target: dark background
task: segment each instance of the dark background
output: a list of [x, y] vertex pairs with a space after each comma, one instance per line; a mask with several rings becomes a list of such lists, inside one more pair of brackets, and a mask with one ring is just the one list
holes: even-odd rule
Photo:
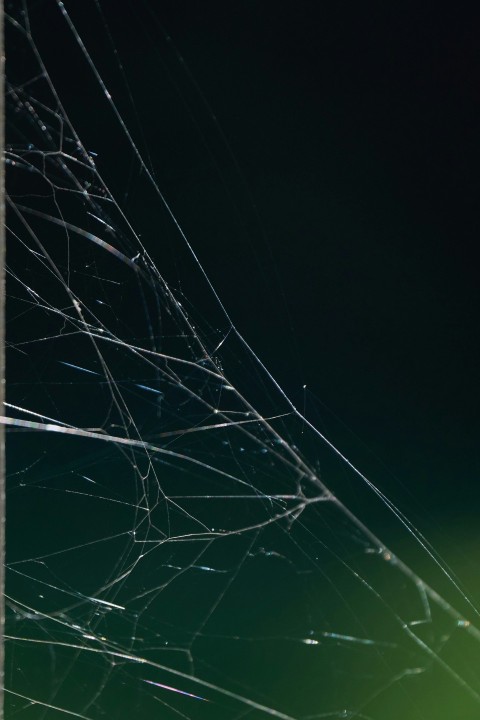
[[[479, 285], [477, 279], [480, 65], [477, 11], [463, 8], [399, 3], [177, 2], [119, 4], [104, 2], [104, 22], [81, 6], [68, 9], [149, 167], [234, 322], [298, 408], [394, 500], [452, 563], [470, 562], [478, 547], [478, 331]], [[144, 197], [133, 158], [129, 174], [117, 173], [118, 149], [111, 115], [95, 112], [95, 95], [87, 100], [70, 81], [68, 55], [74, 47], [58, 12], [58, 28], [50, 26], [42, 51], [56, 82], [63, 82], [65, 104], [98, 157], [98, 165], [133, 217], [154, 260], [161, 267], [164, 237], [171, 225], [157, 200]], [[192, 297], [200, 276], [195, 270], [183, 280], [185, 295]], [[59, 43], [66, 62], [57, 63]]]
[[[69, 12], [130, 133], [234, 323], [295, 404], [354, 464], [393, 500], [446, 561], [478, 606], [478, 528], [479, 474], [477, 390], [478, 342], [477, 224], [479, 83], [478, 18], [470, 11], [390, 4], [251, 2], [133, 2], [127, 5], [108, 0], [101, 3], [68, 3]], [[43, 1], [29, 4], [32, 35], [75, 129], [175, 296], [183, 296], [192, 314], [211, 325], [211, 346], [228, 330], [228, 322], [216, 306], [198, 267], [139, 164], [57, 6]], [[422, 551], [401, 525], [352, 474], [339, 475], [320, 441], [285, 421], [286, 437], [360, 518], [418, 573], [465, 612], [465, 604]], [[86, 336], [50, 359], [48, 342], [35, 356], [30, 376], [17, 358], [9, 364], [14, 402], [62, 417], [83, 428], [94, 407], [83, 376], [58, 367], [58, 358], [92, 368], [92, 350]], [[61, 492], [50, 505], [53, 548], [64, 547], [71, 533], [87, 538], [98, 528], [105, 540], [125, 521], [105, 515], [92, 490], [83, 510], [77, 495]], [[22, 483], [13, 472], [9, 511], [13, 553], [33, 559], [48, 516], [32, 498], [43, 472], [40, 465], [38, 482]], [[60, 440], [35, 433], [29, 451], [20, 432], [10, 442], [10, 457], [33, 465], [43, 453], [60, 467], [80, 445], [66, 434]], [[141, 318], [129, 287], [118, 305], [104, 283], [108, 320], [127, 342], [145, 341], [149, 305]], [[247, 619], [257, 576], [234, 583], [241, 606], [226, 614], [235, 624]], [[67, 553], [58, 553], [59, 569], [76, 582], [101, 586], [90, 565], [70, 564]], [[151, 405], [130, 400], [128, 381], [143, 381], [133, 364], [114, 365], [132, 409], [150, 413]], [[294, 616], [300, 569], [293, 562], [279, 586], [270, 585], [263, 599], [291, 590]], [[105, 460], [104, 480], [127, 493], [125, 507], [136, 508], [128, 478]], [[108, 280], [116, 275], [111, 255], [107, 254], [85, 274], [95, 294], [108, 264]], [[356, 533], [336, 517], [331, 522], [339, 547], [356, 542]], [[296, 531], [312, 526], [312, 537], [322, 538], [330, 516], [322, 509]], [[87, 452], [47, 479], [62, 483], [71, 466], [90, 467]], [[26, 329], [29, 339], [42, 329], [28, 327], [29, 318], [15, 314], [11, 338]], [[393, 581], [383, 567], [379, 577], [386, 598], [405, 585]], [[19, 44], [12, 82], [36, 74], [22, 64]], [[14, 245], [9, 254], [29, 281], [31, 268]], [[64, 307], [47, 275], [41, 292], [52, 292], [54, 306]], [[340, 597], [362, 609], [363, 598], [344, 589]], [[157, 627], [166, 594], [152, 610], [151, 627]], [[240, 389], [250, 384], [250, 365], [241, 365]], [[122, 552], [116, 547], [102, 560], [110, 568]], [[323, 586], [311, 606], [321, 610], [325, 599]], [[58, 331], [47, 324], [43, 334], [55, 343]], [[259, 627], [270, 620], [272, 602], [267, 602]], [[79, 222], [86, 230], [98, 227], [83, 213]], [[420, 682], [420, 693], [427, 702], [434, 692]], [[437, 704], [449, 718], [452, 711], [438, 694]], [[159, 568], [154, 566], [144, 582], [156, 582]], [[26, 376], [34, 389], [29, 397], [21, 385]], [[172, 583], [173, 615], [180, 595]], [[383, 627], [372, 606], [372, 627]], [[26, 576], [34, 578], [38, 569], [32, 560]], [[341, 659], [331, 667], [341, 669], [354, 687]], [[459, 655], [467, 666], [476, 650]], [[389, 702], [390, 717], [404, 706]], [[35, 188], [27, 188], [28, 201], [35, 204]], [[80, 263], [84, 246], [72, 243]], [[100, 553], [95, 573], [104, 578]], [[44, 234], [53, 247], [55, 230]], [[56, 245], [58, 267], [65, 261]], [[187, 619], [193, 606], [185, 602]]]
[[[103, 6], [131, 86], [143, 138], [159, 183], [236, 325], [298, 406], [399, 503], [446, 550], [458, 529], [460, 544], [475, 542], [479, 492], [478, 419], [478, 190], [480, 70], [478, 12], [461, 8], [399, 3], [300, 2], [224, 3], [163, 2], [137, 5], [118, 13], [107, 3]], [[138, 208], [133, 181], [125, 202]], [[177, 100], [173, 110], [164, 93], [168, 84]], [[155, 237], [148, 230], [151, 252], [158, 259]], [[444, 537], [436, 521], [456, 528]]]

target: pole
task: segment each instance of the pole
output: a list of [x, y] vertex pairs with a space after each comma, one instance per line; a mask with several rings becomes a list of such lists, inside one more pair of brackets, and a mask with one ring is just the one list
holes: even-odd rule
[[[4, 44], [4, 2], [0, 0], [0, 412], [3, 413], [5, 394], [5, 202], [4, 179], [4, 131], [5, 127], [4, 116], [5, 103], [4, 92], [4, 73], [5, 67]], [[0, 427], [0, 720], [3, 720], [4, 714], [3, 691], [4, 685], [4, 579], [5, 545], [5, 431], [2, 423]]]

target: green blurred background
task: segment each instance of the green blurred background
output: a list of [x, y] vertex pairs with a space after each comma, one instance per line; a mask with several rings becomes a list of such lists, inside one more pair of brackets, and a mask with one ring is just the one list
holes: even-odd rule
[[[261, 2], [200, 3], [163, 1], [119, 5], [102, 1], [103, 19], [93, 2], [67, 7], [133, 136], [234, 323], [300, 411], [400, 508], [449, 566], [475, 607], [479, 605], [478, 296], [479, 89], [478, 10], [385, 3]], [[16, 572], [24, 560], [56, 549], [60, 536], [88, 542], [100, 526], [109, 537], [134, 524], [127, 510], [109, 515], [95, 495], [84, 501], [61, 494], [23, 492], [12, 474], [8, 511], [11, 596], [29, 598], [45, 613], [32, 630], [32, 618], [19, 616], [14, 634], [39, 639], [38, 652], [16, 640], [10, 650], [7, 680], [23, 676], [26, 697], [43, 696], [86, 717], [174, 717], [177, 711], [190, 718], [261, 718], [265, 714], [211, 693], [208, 702], [175, 694], [175, 712], [136, 679], [176, 684], [168, 672], [152, 677], [140, 666], [101, 654], [79, 655], [72, 647], [71, 624], [94, 625], [119, 650], [150, 658], [188, 675], [192, 669], [185, 652], [165, 651], [164, 643], [188, 647], [208, 608], [216, 605], [204, 636], [195, 637], [196, 674], [297, 717], [412, 718], [474, 720], [480, 711], [461, 686], [419, 655], [385, 609], [382, 597], [412, 620], [419, 614], [418, 589], [380, 558], [361, 558], [354, 533], [335, 512], [311, 505], [291, 534], [272, 526], [258, 537], [239, 535], [205, 552], [219, 576], [189, 573], [147, 607], [143, 602], [120, 620], [111, 614], [94, 619], [80, 603], [53, 617], [52, 608], [66, 605], [51, 588], [67, 582], [88, 597], [132, 550], [130, 543], [112, 542], [98, 554], [55, 559], [44, 576], [41, 564], [26, 563], [27, 580]], [[72, 68], [83, 74], [78, 47], [54, 4], [42, 2], [29, 6], [33, 34], [68, 115], [161, 272], [215, 328], [221, 322], [201, 276], [172, 229], [156, 195], [147, 191], [132, 153], [125, 152], [112, 113], [100, 108], [96, 83], [78, 87]], [[299, 423], [288, 429], [288, 438], [359, 518], [414, 570], [473, 621], [474, 612], [399, 521]], [[46, 453], [49, 459], [30, 484], [50, 487], [82, 463], [105, 469], [106, 485], [133, 508], [127, 462], [84, 441], [14, 434], [10, 440], [9, 460], [12, 473]], [[473, 685], [478, 686], [479, 648], [438, 611], [427, 641]], [[188, 566], [194, 556], [177, 547], [160, 551], [124, 591], [134, 598], [157, 583], [168, 565]], [[65, 713], [14, 699], [6, 717], [54, 719]], [[127, 294], [113, 311], [131, 339], [144, 328]], [[376, 599], [333, 559], [334, 551], [379, 589]], [[78, 405], [77, 425], [83, 426], [84, 388], [75, 383], [62, 401]], [[15, 394], [29, 371], [20, 362], [9, 369]], [[388, 638], [397, 649], [347, 640], [351, 637]], [[42, 399], [45, 375], [40, 372], [27, 397]], [[260, 398], [245, 362], [238, 380]], [[220, 508], [222, 522], [240, 523], [241, 513]], [[185, 691], [205, 697], [209, 692], [185, 679]], [[22, 53], [12, 44], [12, 73], [22, 64]], [[88, 365], [89, 349], [76, 348], [76, 363]], [[48, 583], [44, 611], [35, 583]], [[272, 565], [272, 551], [289, 561]], [[14, 318], [12, 334], [19, 333], [23, 321]], [[62, 619], [69, 618], [62, 647]], [[343, 640], [334, 637], [338, 626], [344, 627]]]

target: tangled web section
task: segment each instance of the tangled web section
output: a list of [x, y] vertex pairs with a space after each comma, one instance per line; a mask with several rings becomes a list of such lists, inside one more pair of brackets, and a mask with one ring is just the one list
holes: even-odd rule
[[[198, 259], [195, 238], [187, 238], [159, 180], [135, 108], [135, 95], [115, 40], [115, 12], [109, 4], [49, 2], [7, 3], [6, 28], [7, 58], [7, 361], [9, 388], [3, 420], [8, 432], [8, 503], [6, 717], [24, 719], [176, 718], [226, 720], [269, 718], [441, 718], [478, 718], [480, 697], [478, 616], [451, 580], [446, 584], [465, 610], [457, 611], [451, 598], [437, 592], [383, 543], [343, 498], [345, 485], [369, 495], [389, 520], [418, 542], [419, 551], [433, 559], [433, 551], [398, 509], [296, 409], [234, 325]], [[155, 77], [165, 85], [165, 133], [172, 133], [183, 104], [170, 99], [169, 72], [159, 61]], [[160, 27], [158, 44], [169, 44]]]

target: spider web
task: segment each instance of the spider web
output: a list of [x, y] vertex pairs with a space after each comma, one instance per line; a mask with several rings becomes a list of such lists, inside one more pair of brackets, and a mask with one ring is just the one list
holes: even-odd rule
[[[112, 28], [115, 21], [96, 3], [78, 7], [54, 1], [7, 6], [7, 353], [9, 388], [4, 422], [8, 431], [8, 501], [6, 717], [25, 718], [246, 718], [478, 718], [480, 696], [476, 612], [449, 582], [446, 596], [437, 593], [380, 541], [341, 499], [345, 479], [368, 492], [433, 558], [433, 552], [407, 519], [294, 407], [230, 319], [162, 189], [161, 170], [152, 164]], [[178, 102], [173, 117], [164, 117], [165, 135], [184, 130]], [[172, 92], [167, 65], [155, 77], [166, 96]], [[115, 163], [106, 164], [91, 148], [114, 148]], [[468, 608], [469, 618], [454, 609], [449, 594]]]

